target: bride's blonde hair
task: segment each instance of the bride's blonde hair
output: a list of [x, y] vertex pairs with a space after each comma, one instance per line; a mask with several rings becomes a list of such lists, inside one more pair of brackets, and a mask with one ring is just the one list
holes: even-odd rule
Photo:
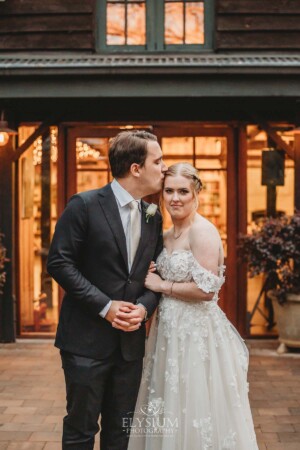
[[180, 175], [190, 180], [196, 202], [196, 205], [198, 209], [198, 195], [199, 193], [202, 189], [203, 185], [200, 179], [198, 170], [193, 166], [189, 163], [183, 162], [181, 163], [177, 163], [170, 166], [165, 174], [165, 178], [168, 176], [175, 176]]

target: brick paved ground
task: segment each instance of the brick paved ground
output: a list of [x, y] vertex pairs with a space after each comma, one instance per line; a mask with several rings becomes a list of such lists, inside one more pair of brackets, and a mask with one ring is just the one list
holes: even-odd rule
[[[61, 428], [62, 418], [65, 412], [64, 385], [58, 352], [49, 342], [38, 342], [32, 343], [24, 341], [16, 344], [0, 344], [0, 450], [60, 450]], [[271, 341], [252, 341], [248, 342], [251, 352], [250, 375], [249, 373], [251, 403], [260, 450], [300, 450], [300, 353], [278, 356], [275, 351], [276, 343]], [[96, 443], [95, 448], [99, 448]]]

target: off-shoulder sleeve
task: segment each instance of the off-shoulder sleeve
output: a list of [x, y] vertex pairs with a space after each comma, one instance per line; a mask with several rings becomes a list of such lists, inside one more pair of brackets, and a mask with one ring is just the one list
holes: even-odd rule
[[218, 276], [203, 267], [194, 259], [192, 270], [192, 277], [199, 289], [206, 293], [217, 292], [221, 289], [221, 287], [225, 280], [225, 277], [222, 275]]

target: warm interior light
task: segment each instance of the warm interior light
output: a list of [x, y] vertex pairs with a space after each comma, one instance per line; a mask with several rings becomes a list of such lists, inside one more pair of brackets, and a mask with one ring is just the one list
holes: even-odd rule
[[10, 135], [11, 136], [19, 134], [14, 130], [9, 128], [8, 129], [8, 125], [7, 121], [4, 120], [4, 110], [1, 111], [0, 122], [0, 146], [4, 146], [8, 143]]
[[4, 146], [8, 143], [9, 139], [9, 134], [6, 132], [0, 132], [0, 146]]
[[120, 129], [129, 130], [133, 129], [135, 127], [132, 125], [124, 125], [126, 126], [121, 126], [119, 127]]

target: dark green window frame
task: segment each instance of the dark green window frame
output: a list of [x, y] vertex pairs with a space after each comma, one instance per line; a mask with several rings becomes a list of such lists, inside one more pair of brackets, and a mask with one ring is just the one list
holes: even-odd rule
[[146, 45], [106, 45], [106, 8], [107, 0], [97, 0], [96, 15], [96, 51], [100, 53], [163, 53], [167, 52], [171, 53], [184, 52], [200, 52], [211, 51], [213, 48], [214, 24], [215, 12], [214, 0], [202, 0], [204, 4], [204, 32], [205, 40], [204, 44], [180, 44], [164, 45], [164, 0], [146, 0]]

